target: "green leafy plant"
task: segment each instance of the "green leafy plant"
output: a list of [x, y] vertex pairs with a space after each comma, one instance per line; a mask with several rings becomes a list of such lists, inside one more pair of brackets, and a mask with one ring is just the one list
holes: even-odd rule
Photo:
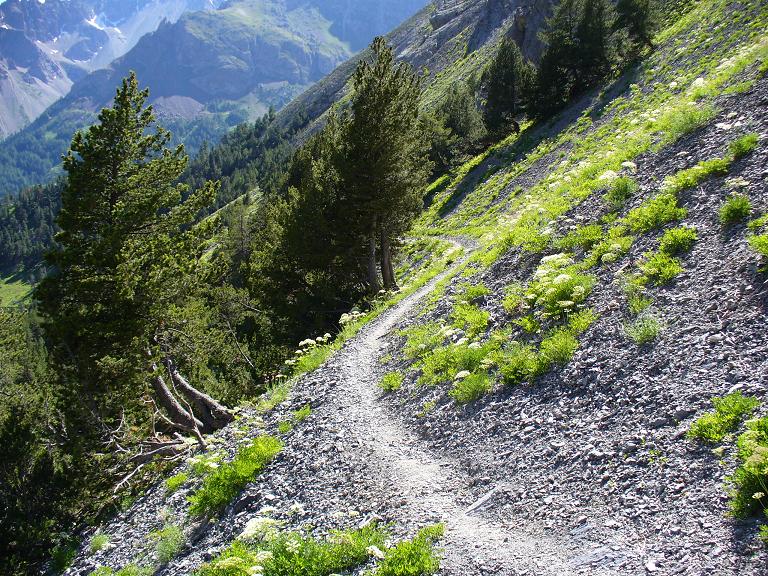
[[376, 576], [428, 576], [437, 573], [440, 567], [440, 557], [433, 546], [444, 536], [444, 525], [435, 525], [421, 529], [412, 541], [401, 541], [387, 551], [384, 558], [375, 571]]
[[637, 233], [646, 233], [659, 228], [670, 222], [684, 218], [687, 214], [687, 210], [678, 206], [676, 197], [670, 193], [662, 193], [648, 200], [640, 206], [631, 210], [627, 215], [625, 220], [631, 231]]
[[587, 251], [603, 239], [603, 229], [601, 225], [593, 224], [592, 225], [580, 226], [555, 242], [555, 247], [562, 250], [573, 251], [577, 248]]
[[720, 443], [727, 434], [735, 431], [741, 421], [751, 415], [760, 404], [756, 397], [747, 397], [738, 391], [722, 397], [716, 397], [711, 400], [715, 411], [703, 415], [694, 421], [687, 433], [688, 438], [701, 440], [712, 443]]
[[275, 437], [264, 435], [255, 439], [248, 445], [239, 449], [233, 461], [221, 465], [206, 476], [201, 487], [188, 499], [191, 503], [190, 512], [194, 516], [208, 515], [218, 512], [232, 500], [282, 449], [282, 443]]
[[761, 256], [762, 256], [763, 260], [768, 260], [768, 234], [764, 234], [760, 235], [753, 235], [748, 238], [748, 242], [751, 248]]
[[89, 546], [89, 550], [92, 555], [102, 550], [108, 546], [110, 541], [109, 535], [99, 532], [97, 532], [91, 539]]
[[627, 229], [625, 225], [618, 224], [610, 229], [605, 239], [595, 245], [587, 258], [583, 261], [582, 266], [588, 268], [601, 264], [608, 264], [617, 260], [622, 256], [627, 253], [634, 241], [634, 237], [627, 234]]
[[481, 283], [473, 285], [468, 283], [465, 283], [460, 286], [461, 294], [460, 292], [460, 299], [467, 303], [471, 303], [491, 293], [491, 290]]
[[730, 492], [730, 509], [732, 514], [737, 517], [745, 517], [763, 512], [768, 514], [768, 417], [763, 417], [746, 421], [746, 429], [737, 439], [737, 453], [739, 465], [728, 479], [732, 485]]
[[642, 275], [641, 282], [651, 281], [657, 285], [663, 285], [672, 281], [675, 277], [681, 273], [683, 269], [678, 259], [671, 256], [664, 252], [649, 252], [643, 255], [643, 260], [639, 263], [639, 268]]
[[453, 344], [436, 349], [429, 355], [424, 358], [421, 364], [422, 373], [417, 382], [421, 385], [434, 385], [453, 379], [455, 375], [463, 371], [473, 373], [478, 370], [492, 351], [500, 348], [500, 342], [493, 338], [489, 341], [481, 345]]
[[586, 300], [593, 288], [595, 281], [594, 276], [582, 272], [577, 266], [573, 265], [571, 260], [566, 254], [556, 254], [542, 259], [525, 296], [529, 306], [542, 308], [545, 316], [564, 316], [573, 311]]
[[720, 222], [725, 226], [732, 225], [747, 219], [751, 213], [752, 207], [750, 200], [745, 194], [735, 193], [730, 195], [720, 209], [719, 214]]
[[178, 526], [169, 524], [165, 526], [160, 530], [150, 533], [150, 537], [155, 541], [155, 550], [158, 561], [162, 564], [166, 564], [175, 557], [176, 557], [184, 546], [185, 540], [182, 529]]
[[166, 493], [170, 494], [175, 492], [185, 484], [189, 478], [189, 474], [185, 472], [181, 472], [166, 479], [165, 484]]
[[379, 385], [384, 391], [389, 392], [395, 391], [400, 389], [403, 383], [404, 378], [401, 372], [391, 372], [384, 375]]
[[298, 423], [303, 421], [311, 415], [311, 404], [306, 404], [301, 408], [293, 412], [293, 419], [294, 423]]
[[469, 337], [474, 337], [485, 331], [489, 320], [489, 313], [472, 304], [460, 303], [454, 307], [452, 314], [453, 326], [465, 330]]
[[716, 116], [717, 110], [712, 106], [708, 104], [692, 103], [684, 103], [670, 109], [659, 118], [657, 124], [657, 128], [663, 135], [659, 143], [659, 147], [675, 141], [681, 137], [692, 132], [697, 129], [706, 124]]
[[736, 160], [743, 158], [752, 153], [757, 147], [759, 140], [759, 135], [756, 133], [748, 133], [736, 139], [729, 144], [729, 151], [733, 159]]
[[538, 357], [536, 349], [530, 345], [517, 342], [512, 342], [499, 356], [498, 362], [499, 366], [499, 370], [506, 385], [517, 385], [522, 383], [531, 379], [536, 375], [538, 366]]
[[627, 336], [638, 345], [644, 345], [656, 339], [663, 328], [662, 322], [654, 315], [648, 312], [639, 315], [633, 322], [625, 324], [624, 329]]
[[598, 318], [597, 313], [591, 309], [587, 309], [568, 315], [568, 327], [572, 334], [577, 335], [586, 331]]
[[283, 420], [285, 421], [280, 421], [278, 424], [278, 432], [282, 435], [289, 433], [293, 428], [293, 424], [289, 421], [287, 420]]
[[552, 364], [565, 364], [570, 361], [578, 347], [578, 341], [571, 331], [565, 328], [560, 328], [552, 331], [549, 336], [543, 339], [540, 346], [539, 358], [539, 362], [535, 373], [540, 374], [546, 372]]
[[693, 245], [698, 239], [698, 235], [696, 230], [689, 227], [683, 226], [667, 230], [662, 236], [660, 243], [660, 251], [668, 255], [673, 256], [687, 252], [691, 249]]
[[605, 200], [613, 209], [617, 210], [623, 207], [627, 200], [636, 194], [639, 188], [638, 184], [633, 178], [624, 176], [614, 179], [610, 187], [604, 196]]
[[464, 378], [459, 379], [455, 381], [449, 394], [458, 404], [466, 404], [475, 401], [492, 390], [492, 381], [486, 372], [480, 372], [471, 374]]
[[519, 311], [521, 306], [524, 304], [524, 287], [518, 283], [514, 283], [505, 287], [504, 296], [502, 302], [502, 306], [508, 313], [513, 314]]
[[665, 179], [662, 187], [665, 193], [676, 195], [685, 190], [694, 187], [713, 175], [727, 175], [731, 162], [727, 159], [716, 158], [709, 160], [703, 161], [690, 168], [678, 172], [670, 176]]

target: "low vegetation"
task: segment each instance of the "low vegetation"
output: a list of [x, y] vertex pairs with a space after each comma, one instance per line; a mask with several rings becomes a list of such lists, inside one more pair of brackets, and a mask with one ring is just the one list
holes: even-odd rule
[[719, 215], [720, 221], [724, 226], [729, 226], [744, 221], [749, 218], [752, 208], [749, 198], [745, 194], [735, 193], [730, 195], [720, 209]]
[[150, 539], [155, 541], [155, 552], [157, 560], [160, 564], [166, 564], [178, 555], [183, 548], [185, 543], [185, 539], [183, 531], [179, 526], [169, 524], [157, 531], [150, 533]]
[[759, 401], [754, 397], [746, 397], [740, 392], [735, 392], [723, 397], [711, 399], [715, 411], [700, 416], [692, 425], [687, 434], [689, 438], [701, 440], [712, 443], [722, 442], [726, 435], [735, 431], [740, 423], [754, 412], [759, 405]]
[[630, 230], [635, 233], [646, 233], [661, 228], [666, 224], [686, 217], [687, 213], [687, 209], [678, 206], [677, 198], [670, 192], [666, 192], [653, 197], [640, 206], [630, 211], [626, 218], [626, 222]]
[[234, 459], [230, 462], [215, 467], [204, 479], [201, 487], [189, 497], [191, 514], [195, 516], [212, 515], [224, 508], [245, 486], [248, 482], [252, 481], [277, 454], [282, 448], [282, 443], [276, 438], [269, 436], [260, 436], [247, 445], [239, 449]]
[[672, 256], [676, 256], [690, 251], [693, 245], [698, 239], [698, 235], [695, 229], [683, 226], [667, 230], [662, 236], [659, 247], [660, 252]]
[[380, 387], [386, 392], [391, 392], [399, 390], [402, 386], [404, 377], [401, 372], [391, 372], [384, 375], [380, 383]]
[[640, 314], [634, 321], [625, 324], [624, 329], [627, 336], [638, 345], [642, 346], [655, 340], [661, 332], [663, 325], [661, 321], [653, 314], [647, 312], [641, 313], [645, 308], [643, 303], [636, 303], [635, 308]]
[[165, 480], [165, 487], [167, 493], [172, 494], [184, 485], [187, 481], [189, 477], [188, 473], [180, 472], [170, 477]]

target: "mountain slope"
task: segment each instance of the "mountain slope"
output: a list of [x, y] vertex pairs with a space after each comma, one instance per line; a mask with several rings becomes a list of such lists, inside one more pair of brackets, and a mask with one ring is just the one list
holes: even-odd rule
[[[223, 431], [208, 454], [226, 462], [247, 439], [266, 433], [282, 436], [285, 446], [280, 456], [231, 501], [215, 524], [191, 518], [187, 498], [202, 482], [185, 463], [175, 471], [187, 475], [178, 491], [169, 494], [161, 481], [128, 511], [100, 528], [116, 545], [88, 555], [88, 532], [70, 574], [87, 574], [98, 565], [156, 564], [151, 533], [168, 522], [181, 528], [186, 540], [161, 574], [188, 574], [218, 556], [217, 573], [240, 574], [254, 567], [237, 561], [244, 527], [254, 524], [333, 540], [332, 531], [378, 520], [393, 523], [397, 540], [436, 520], [446, 522], [445, 553], [439, 574], [485, 575], [564, 574], [757, 576], [765, 573], [768, 552], [758, 536], [767, 497], [759, 485], [745, 494], [758, 514], [738, 519], [729, 515], [729, 478], [753, 441], [764, 447], [749, 459], [765, 479], [767, 338], [763, 323], [768, 305], [766, 260], [749, 241], [766, 230], [768, 161], [768, 7], [758, 1], [703, 0], [678, 17], [669, 17], [655, 39], [656, 50], [614, 82], [572, 104], [556, 118], [511, 137], [434, 183], [425, 196], [435, 198], [410, 236], [411, 246], [438, 245], [421, 276], [405, 258], [404, 292], [374, 305], [358, 335], [348, 326], [325, 354], [341, 349], [318, 369], [294, 380], [284, 403], [285, 387], [258, 407], [243, 407], [240, 422]], [[752, 419], [736, 418], [731, 433], [711, 445], [686, 435], [697, 418], [712, 411], [711, 400], [735, 392], [754, 397], [758, 405]], [[735, 198], [748, 198], [750, 205], [738, 218], [724, 219], [722, 208]], [[458, 261], [445, 240], [461, 236], [468, 255]], [[378, 390], [386, 375], [399, 384]]]
[[49, 179], [56, 168], [74, 129], [81, 128], [91, 121], [98, 110], [108, 104], [119, 81], [131, 70], [137, 71], [141, 82], [150, 87], [157, 112], [193, 153], [203, 141], [215, 141], [233, 125], [264, 114], [270, 106], [279, 108], [311, 83], [321, 78], [376, 35], [384, 32], [421, 7], [424, 0], [400, 0], [394, 3], [374, 0], [353, 3], [314, 1], [299, 2], [284, 0], [233, 0], [215, 10], [187, 12], [175, 22], [165, 22], [154, 32], [143, 36], [130, 51], [106, 67], [76, 81], [67, 96], [50, 107], [30, 126], [0, 143], [0, 196]]
[[10, 0], [0, 5], [0, 138], [16, 132], [38, 117], [48, 106], [68, 93], [73, 83], [91, 71], [102, 68], [131, 49], [142, 36], [155, 30], [162, 21], [175, 22], [184, 12], [214, 9], [221, 0], [143, 0], [134, 3], [118, 2], [114, 0], [50, 0], [44, 3], [37, 0]]

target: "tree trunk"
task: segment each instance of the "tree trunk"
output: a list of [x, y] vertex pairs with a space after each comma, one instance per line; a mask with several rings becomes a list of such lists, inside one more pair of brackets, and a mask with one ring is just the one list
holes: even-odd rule
[[391, 243], [385, 230], [382, 230], [381, 235], [381, 266], [384, 283], [384, 288], [387, 290], [398, 290], [395, 274], [393, 268], [391, 252]]
[[167, 412], [169, 421], [180, 430], [194, 435], [202, 445], [205, 445], [200, 430], [205, 427], [203, 423], [181, 405], [166, 384], [161, 375], [155, 373], [157, 369], [153, 364], [152, 369], [153, 373], [152, 380], [152, 384], [160, 405]]
[[211, 431], [221, 429], [233, 420], [233, 416], [229, 410], [211, 397], [191, 386], [185, 378], [180, 373], [174, 364], [171, 359], [166, 359], [165, 363], [175, 385], [190, 402], [207, 428]]
[[374, 295], [380, 291], [380, 287], [377, 268], [376, 247], [376, 235], [377, 229], [376, 222], [376, 218], [374, 215], [371, 229], [369, 235], [368, 258], [368, 279], [369, 289]]

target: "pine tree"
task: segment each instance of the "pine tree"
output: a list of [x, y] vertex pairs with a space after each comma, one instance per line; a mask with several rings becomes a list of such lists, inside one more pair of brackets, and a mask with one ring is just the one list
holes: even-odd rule
[[[222, 406], [189, 384], [180, 371], [174, 355], [179, 345], [177, 335], [184, 327], [175, 321], [188, 299], [199, 291], [201, 273], [198, 263], [211, 228], [205, 224], [195, 224], [196, 216], [214, 200], [218, 186], [210, 182], [190, 194], [186, 186], [176, 183], [188, 160], [182, 146], [169, 150], [170, 133], [157, 125], [151, 107], [145, 106], [149, 91], [140, 89], [134, 73], [118, 89], [112, 107], [100, 111], [97, 124], [75, 135], [63, 162], [67, 177], [58, 224], [62, 231], [56, 237], [60, 247], [49, 254], [48, 261], [54, 271], [37, 287], [36, 296], [47, 320], [46, 331], [55, 346], [57, 358], [64, 371], [72, 371], [79, 393], [90, 400], [106, 420], [123, 412], [139, 413], [140, 399], [150, 387], [166, 414], [162, 421], [174, 428], [198, 435], [222, 425], [232, 418]], [[189, 404], [185, 406], [166, 383], [165, 377], [170, 377], [176, 389], [181, 390]]]
[[427, 181], [431, 168], [428, 158], [428, 143], [419, 121], [420, 80], [407, 63], [395, 63], [392, 51], [383, 38], [374, 39], [371, 47], [373, 61], [361, 60], [353, 76], [353, 90], [348, 136], [347, 166], [343, 177], [351, 190], [351, 207], [362, 224], [367, 246], [367, 283], [370, 291], [377, 292], [380, 287], [377, 268], [377, 247], [380, 247], [381, 270], [385, 289], [395, 289], [396, 285], [392, 263], [392, 245], [397, 236], [406, 231], [422, 206], [421, 192]]
[[617, 17], [615, 27], [617, 29], [626, 29], [630, 38], [641, 47], [647, 46], [652, 48], [652, 38], [657, 24], [655, 0], [618, 0], [616, 7]]
[[581, 16], [576, 32], [576, 36], [579, 49], [573, 91], [577, 93], [597, 84], [609, 74], [615, 60], [616, 48], [612, 43], [612, 34], [616, 18], [614, 8], [610, 0], [584, 0]]
[[531, 63], [525, 60], [517, 44], [510, 38], [504, 38], [495, 56], [484, 73], [483, 80], [487, 87], [487, 100], [484, 112], [485, 123], [489, 131], [499, 137], [503, 136], [516, 126], [515, 117], [520, 113], [533, 86], [535, 71]]

